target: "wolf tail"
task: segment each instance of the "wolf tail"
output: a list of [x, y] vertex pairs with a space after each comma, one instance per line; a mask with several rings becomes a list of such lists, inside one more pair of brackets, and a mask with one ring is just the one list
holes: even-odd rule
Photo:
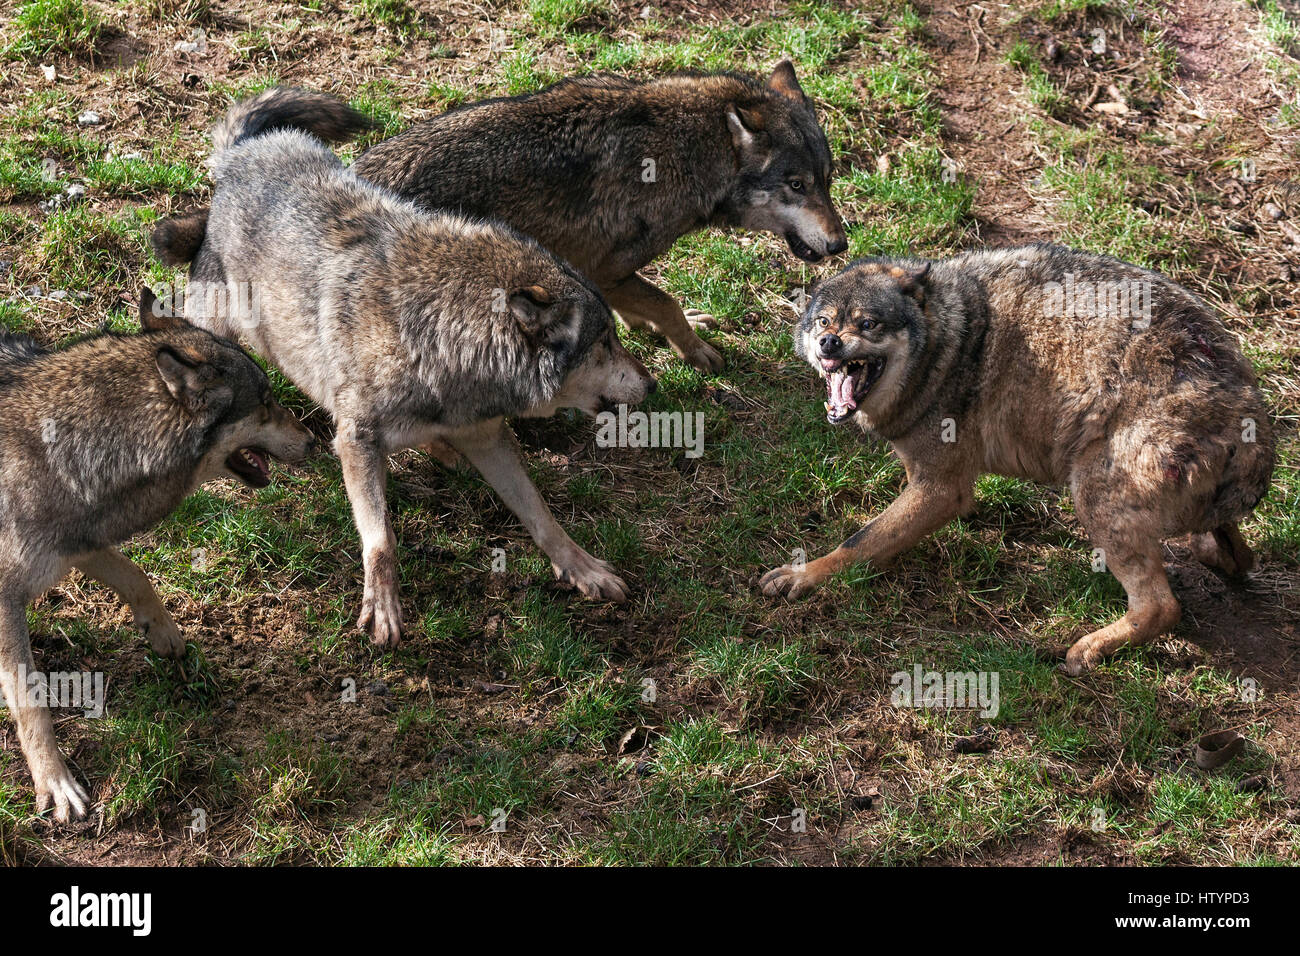
[[309, 133], [326, 142], [341, 142], [377, 126], [376, 121], [331, 95], [290, 87], [276, 87], [235, 104], [215, 126], [212, 133], [214, 154], [230, 148], [242, 140], [276, 129], [294, 129]]
[[1249, 430], [1243, 428], [1243, 442], [1229, 447], [1228, 458], [1210, 506], [1210, 519], [1215, 526], [1239, 520], [1249, 514], [1268, 491], [1275, 464], [1275, 449], [1271, 426], [1266, 412], [1261, 409], [1258, 419], [1242, 420]]
[[157, 224], [150, 236], [151, 245], [158, 259], [166, 265], [174, 267], [189, 263], [196, 257], [205, 237], [209, 212], [206, 208], [163, 220]]
[[[276, 129], [294, 129], [309, 133], [327, 142], [341, 142], [378, 126], [377, 122], [330, 95], [289, 87], [276, 87], [233, 105], [213, 130], [213, 156], [248, 138]], [[169, 266], [179, 266], [193, 261], [204, 242], [208, 220], [208, 210], [202, 209], [161, 221], [151, 233], [151, 244], [159, 260]]]

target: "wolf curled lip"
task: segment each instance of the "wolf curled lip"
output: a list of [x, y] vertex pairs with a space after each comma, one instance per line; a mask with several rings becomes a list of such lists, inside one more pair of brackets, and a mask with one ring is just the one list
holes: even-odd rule
[[[804, 597], [832, 574], [862, 560], [883, 565], [973, 506], [973, 482], [987, 472], [1067, 487], [1081, 524], [1128, 595], [1125, 617], [1077, 640], [1068, 651], [1063, 669], [1076, 675], [1123, 645], [1144, 643], [1172, 628], [1181, 615], [1162, 564], [1162, 540], [1188, 533], [1195, 557], [1230, 576], [1244, 576], [1255, 559], [1236, 526], [1267, 492], [1274, 461], [1273, 428], [1249, 363], [1217, 316], [1193, 294], [1155, 273], [1103, 256], [1047, 245], [962, 254], [946, 261], [863, 259], [818, 286], [795, 330], [795, 349], [827, 382], [826, 414], [832, 425], [851, 420], [889, 441], [906, 469], [907, 485], [891, 506], [831, 553], [801, 567], [789, 565], [769, 571], [759, 583], [768, 596]], [[1140, 289], [1141, 315], [1097, 304], [1066, 310], [1058, 290], [1074, 287]]]
[[244, 338], [335, 418], [337, 452], [363, 546], [365, 586], [358, 626], [382, 646], [399, 644], [404, 625], [397, 585], [396, 544], [385, 503], [386, 455], [406, 447], [451, 445], [476, 466], [551, 559], [556, 576], [591, 599], [624, 601], [628, 590], [610, 566], [579, 547], [556, 522], [525, 472], [504, 416], [546, 416], [571, 407], [593, 415], [614, 404], [638, 404], [655, 385], [651, 376], [618, 342], [611, 312], [596, 287], [536, 243], [506, 227], [450, 214], [426, 212], [349, 172], [312, 133], [339, 140], [370, 123], [330, 96], [280, 87], [234, 106], [214, 130], [210, 164], [217, 187], [207, 221], [182, 218], [164, 223], [154, 235], [155, 250], [168, 262], [192, 261], [190, 283], [243, 284], [257, 289], [258, 315], [203, 314], [201, 297], [186, 297], [188, 318], [224, 336]]
[[85, 816], [90, 800], [59, 754], [49, 708], [33, 705], [17, 675], [35, 673], [24, 607], [74, 568], [112, 588], [131, 606], [136, 624], [161, 656], [180, 657], [186, 644], [147, 577], [115, 547], [164, 518], [197, 486], [216, 477], [233, 477], [254, 488], [267, 485], [271, 456], [294, 464], [310, 455], [315, 443], [310, 433], [273, 400], [267, 375], [241, 350], [197, 328], [182, 327], [135, 336], [99, 335], [58, 351], [46, 351], [30, 339], [0, 334], [0, 588], [0, 688], [16, 722], [20, 743], [34, 779], [38, 811], [52, 809], [57, 822]]

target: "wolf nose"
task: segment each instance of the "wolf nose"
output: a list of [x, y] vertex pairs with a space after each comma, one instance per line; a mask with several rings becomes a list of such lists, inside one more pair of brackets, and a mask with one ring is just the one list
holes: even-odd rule
[[829, 243], [826, 248], [826, 252], [827, 256], [836, 255], [847, 250], [848, 246], [846, 238], [840, 238]]
[[657, 382], [652, 376], [648, 382], [646, 391], [647, 395], [654, 394], [657, 390]]
[[823, 356], [832, 357], [840, 350], [843, 344], [841, 339], [836, 335], [832, 333], [828, 333], [819, 338], [819, 348]]

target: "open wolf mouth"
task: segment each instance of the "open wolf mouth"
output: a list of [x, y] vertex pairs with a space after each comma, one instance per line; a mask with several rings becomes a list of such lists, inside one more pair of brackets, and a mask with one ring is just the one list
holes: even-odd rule
[[821, 359], [826, 378], [828, 396], [825, 406], [830, 424], [838, 424], [848, 419], [856, 412], [859, 401], [867, 395], [885, 369], [885, 358], [879, 357], [846, 362], [836, 359]]
[[816, 251], [799, 237], [792, 229], [784, 233], [784, 237], [791, 251], [802, 260], [812, 263], [820, 262], [824, 256]]
[[263, 449], [255, 447], [239, 448], [226, 459], [225, 466], [249, 486], [256, 488], [266, 487], [270, 483], [269, 466], [269, 453]]

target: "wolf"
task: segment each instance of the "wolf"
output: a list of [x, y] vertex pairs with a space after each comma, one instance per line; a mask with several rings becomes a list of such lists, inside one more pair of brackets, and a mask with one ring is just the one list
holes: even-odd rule
[[274, 400], [266, 374], [240, 348], [193, 327], [131, 335], [101, 334], [52, 352], [26, 337], [0, 334], [0, 607], [0, 689], [17, 724], [19, 741], [35, 783], [38, 811], [51, 810], [58, 823], [85, 816], [90, 800], [59, 752], [46, 699], [49, 689], [34, 666], [24, 608], [73, 568], [113, 589], [132, 608], [135, 622], [160, 656], [183, 657], [185, 640], [145, 574], [116, 548], [124, 541], [158, 523], [198, 486], [217, 477], [234, 478], [254, 488], [269, 484], [271, 458], [297, 464], [313, 453], [314, 437]]
[[724, 359], [691, 328], [712, 325], [712, 317], [696, 313], [689, 319], [675, 300], [637, 273], [684, 235], [708, 226], [737, 227], [780, 234], [796, 256], [811, 263], [847, 250], [846, 231], [831, 198], [832, 158], [812, 101], [804, 94], [790, 61], [783, 60], [765, 81], [739, 73], [667, 75], [643, 82], [607, 75], [570, 78], [533, 94], [477, 102], [432, 118], [366, 150], [353, 167], [357, 174], [430, 210], [448, 210], [505, 222], [534, 239], [594, 282], [620, 317], [631, 327], [646, 327], [663, 336], [687, 363], [709, 374], [721, 370]]
[[[586, 553], [556, 522], [523, 468], [506, 416], [548, 416], [565, 407], [595, 415], [610, 406], [638, 404], [654, 387], [653, 377], [618, 341], [610, 309], [594, 285], [531, 239], [498, 224], [423, 210], [350, 172], [314, 134], [311, 103], [327, 114], [331, 96], [278, 87], [234, 106], [214, 129], [210, 164], [217, 188], [201, 231], [176, 222], [154, 234], [155, 249], [169, 263], [195, 255], [185, 307], [187, 318], [221, 335], [242, 336], [335, 419], [336, 446], [362, 544], [365, 581], [358, 626], [382, 646], [397, 646], [404, 626], [397, 585], [396, 542], [385, 508], [387, 454], [412, 446], [451, 447], [480, 471], [551, 559], [556, 576], [593, 600], [626, 601], [627, 587], [608, 564]], [[221, 284], [245, 292], [226, 298], [238, 308], [207, 308], [214, 298], [194, 293], [194, 286]]]
[[[765, 82], [740, 73], [670, 75], [643, 82], [607, 75], [571, 78], [536, 93], [466, 104], [367, 149], [352, 168], [357, 174], [431, 211], [444, 210], [506, 223], [534, 239], [593, 281], [626, 324], [660, 333], [687, 363], [708, 374], [722, 370], [724, 358], [692, 328], [714, 326], [713, 317], [693, 311], [688, 315], [673, 298], [637, 273], [684, 235], [709, 226], [737, 227], [780, 234], [796, 257], [814, 263], [847, 250], [845, 228], [830, 196], [833, 161], [813, 103], [804, 93], [790, 61], [781, 61]], [[313, 129], [323, 138], [342, 138], [366, 127], [365, 117], [322, 104], [324, 127], [314, 127], [310, 107], [299, 102], [291, 115], [276, 117], [274, 125]], [[200, 257], [207, 212], [199, 209], [162, 226], [174, 234], [161, 244]]]
[[1273, 427], [1250, 365], [1216, 314], [1192, 293], [1154, 272], [1109, 257], [1043, 244], [959, 255], [945, 260], [867, 258], [818, 285], [795, 329], [794, 348], [827, 382], [826, 413], [832, 425], [851, 420], [890, 443], [906, 469], [906, 488], [885, 511], [824, 558], [770, 570], [759, 583], [767, 596], [805, 597], [830, 575], [862, 560], [882, 565], [973, 506], [973, 485], [979, 474], [992, 473], [1066, 487], [1096, 554], [1127, 591], [1128, 609], [1121, 619], [1078, 639], [1069, 649], [1062, 668], [1077, 675], [1125, 644], [1140, 645], [1173, 628], [1181, 615], [1162, 563], [1162, 540], [1187, 535], [1198, 559], [1230, 576], [1244, 576], [1255, 558], [1236, 526], [1267, 493], [1274, 463]]

